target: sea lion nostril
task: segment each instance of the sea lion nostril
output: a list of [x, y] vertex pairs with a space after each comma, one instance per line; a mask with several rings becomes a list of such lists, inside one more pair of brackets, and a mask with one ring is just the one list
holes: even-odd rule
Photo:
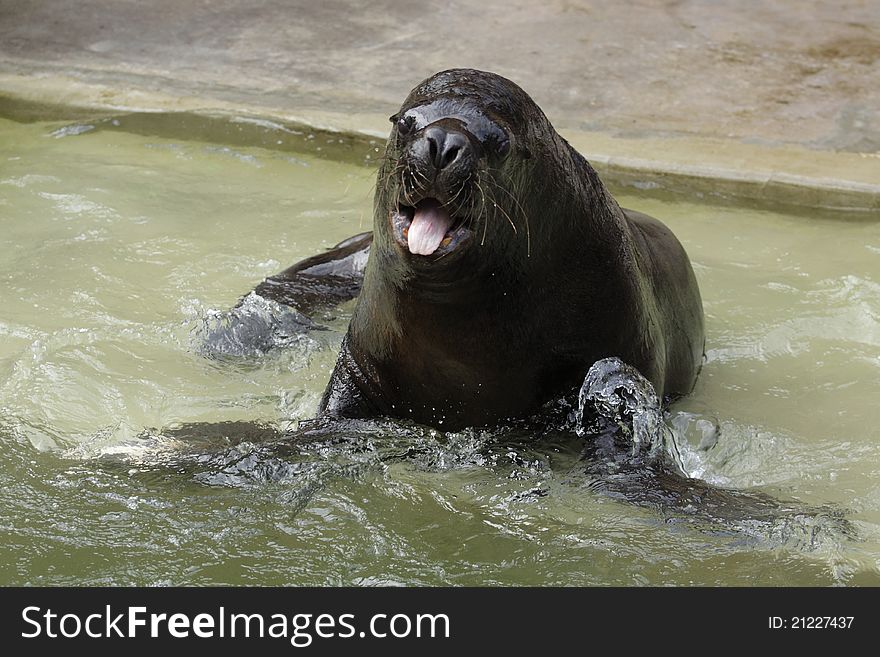
[[448, 131], [439, 126], [432, 126], [426, 130], [424, 136], [428, 144], [429, 158], [438, 172], [446, 168], [458, 159], [461, 154], [469, 147], [469, 142], [465, 135], [454, 131]]
[[445, 143], [445, 147], [441, 156], [439, 169], [444, 169], [456, 160], [467, 144], [467, 142], [463, 135], [453, 133], [448, 135]]
[[447, 167], [457, 156], [460, 150], [458, 146], [452, 145], [444, 149], [440, 157], [440, 161], [438, 167], [441, 170]]
[[439, 170], [438, 155], [442, 147], [442, 142], [444, 141], [445, 135], [437, 135], [436, 131], [432, 134], [426, 133], [426, 139], [429, 145], [429, 159], [435, 166]]

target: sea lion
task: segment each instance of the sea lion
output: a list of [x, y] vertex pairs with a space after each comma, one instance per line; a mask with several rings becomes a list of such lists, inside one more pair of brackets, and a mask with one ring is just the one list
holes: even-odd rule
[[[613, 356], [636, 368], [654, 387], [661, 400], [689, 393], [695, 384], [704, 354], [703, 312], [698, 285], [683, 247], [667, 227], [645, 214], [621, 209], [585, 158], [559, 136], [536, 103], [516, 84], [496, 74], [468, 69], [440, 71], [414, 88], [392, 120], [393, 126], [377, 179], [372, 241], [360, 236], [359, 253], [369, 253], [358, 298], [337, 362], [319, 407], [319, 417], [391, 416], [445, 429], [490, 425], [532, 415], [547, 403], [576, 390], [593, 362]], [[339, 287], [352, 297], [359, 272], [345, 267]], [[287, 279], [301, 281], [309, 267], [293, 266]], [[323, 268], [337, 259], [333, 251], [320, 261]], [[339, 293], [329, 293], [329, 302], [339, 301]], [[339, 263], [353, 256], [339, 251]], [[320, 276], [309, 283], [319, 287]]]
[[[195, 440], [200, 451], [193, 462], [203, 468], [205, 436], [226, 445], [267, 441], [249, 460], [298, 457], [303, 441], [348, 440], [359, 449], [364, 435], [387, 436], [387, 424], [371, 420], [383, 416], [406, 419], [445, 430], [526, 420], [509, 427], [516, 440], [540, 434], [552, 442], [587, 437], [583, 455], [591, 491], [703, 522], [745, 523], [751, 537], [758, 520], [776, 537], [808, 519], [811, 536], [817, 526], [850, 532], [835, 510], [778, 502], [760, 493], [723, 490], [692, 478], [665, 443], [669, 435], [660, 402], [692, 391], [705, 351], [700, 292], [686, 253], [672, 233], [655, 218], [620, 208], [586, 160], [558, 135], [534, 101], [513, 82], [491, 73], [461, 69], [442, 72], [416, 86], [397, 113], [377, 179], [373, 233], [357, 235], [262, 282], [238, 307], [216, 339], [222, 353], [232, 353], [256, 342], [262, 352], [292, 331], [314, 329], [322, 309], [357, 296], [357, 303], [315, 421], [302, 423], [293, 431], [251, 423], [226, 423], [221, 426], [187, 425], [166, 432], [181, 441]], [[294, 319], [261, 316], [257, 299], [282, 309]], [[383, 458], [395, 459], [410, 451], [395, 449]], [[553, 404], [564, 397], [572, 404]]]
[[390, 415], [445, 428], [492, 424], [528, 415], [578, 385], [593, 362], [612, 355], [637, 368], [653, 385], [660, 398], [686, 394], [693, 388], [704, 354], [703, 312], [698, 286], [685, 251], [668, 228], [644, 214], [621, 209], [587, 161], [558, 135], [536, 103], [513, 82], [491, 73], [467, 69], [441, 71], [417, 86], [392, 118], [393, 127], [378, 175], [372, 245], [361, 291], [339, 357], [318, 412], [336, 417]]

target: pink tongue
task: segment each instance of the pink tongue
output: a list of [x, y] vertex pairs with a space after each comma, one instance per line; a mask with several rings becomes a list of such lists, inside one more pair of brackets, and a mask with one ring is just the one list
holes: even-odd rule
[[452, 219], [448, 213], [439, 203], [432, 201], [425, 201], [416, 208], [408, 233], [408, 247], [412, 254], [429, 255], [436, 251], [444, 238], [452, 223]]

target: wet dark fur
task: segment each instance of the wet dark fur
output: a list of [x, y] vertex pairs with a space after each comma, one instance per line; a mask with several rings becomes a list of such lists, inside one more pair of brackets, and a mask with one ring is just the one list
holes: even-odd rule
[[403, 185], [419, 185], [419, 176], [403, 158], [408, 145], [420, 132], [402, 138], [397, 127], [392, 131], [376, 188], [373, 243], [361, 292], [338, 360], [319, 413], [344, 417], [395, 416], [445, 428], [492, 424], [529, 414], [579, 384], [592, 362], [613, 355], [638, 368], [662, 396], [684, 395], [692, 389], [703, 357], [703, 315], [698, 287], [685, 252], [670, 231], [658, 221], [639, 213], [621, 210], [587, 161], [557, 134], [537, 105], [515, 83], [490, 73], [461, 69], [437, 74], [414, 89], [396, 117], [417, 106], [444, 101], [450, 115], [469, 121], [483, 115], [508, 132], [511, 150], [503, 160], [478, 147], [469, 188], [456, 192], [454, 184], [438, 194], [458, 195], [458, 203], [471, 212], [467, 222], [474, 235], [470, 242], [443, 256], [413, 256], [391, 234], [389, 214], [412, 193]]

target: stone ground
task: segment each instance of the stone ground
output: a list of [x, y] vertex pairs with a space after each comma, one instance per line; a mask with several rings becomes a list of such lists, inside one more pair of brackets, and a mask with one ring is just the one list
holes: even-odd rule
[[23, 99], [107, 108], [244, 112], [348, 132], [387, 135], [387, 120], [413, 85], [438, 70], [457, 66], [490, 69], [516, 81], [534, 97], [560, 131], [601, 168], [647, 178], [722, 181], [731, 188], [788, 201], [880, 211], [880, 2], [874, 0], [475, 0], [469, 1], [235, 0], [0, 0], [0, 93]]

